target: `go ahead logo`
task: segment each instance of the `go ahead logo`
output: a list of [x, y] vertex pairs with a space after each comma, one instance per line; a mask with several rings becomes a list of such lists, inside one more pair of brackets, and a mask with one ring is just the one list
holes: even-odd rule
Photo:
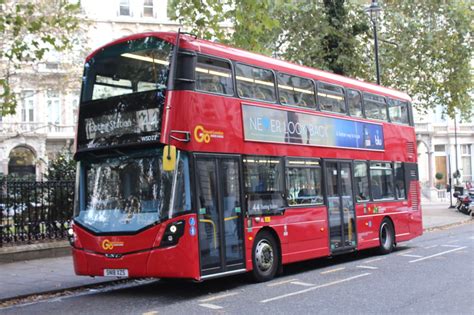
[[223, 139], [224, 137], [224, 132], [222, 131], [211, 130], [207, 130], [201, 125], [196, 125], [195, 129], [194, 130], [194, 136], [195, 140], [199, 143], [210, 143], [212, 137], [213, 138], [218, 138]]
[[102, 248], [105, 250], [111, 250], [115, 247], [120, 247], [124, 246], [124, 242], [116, 241], [111, 241], [107, 239], [105, 239], [102, 243]]

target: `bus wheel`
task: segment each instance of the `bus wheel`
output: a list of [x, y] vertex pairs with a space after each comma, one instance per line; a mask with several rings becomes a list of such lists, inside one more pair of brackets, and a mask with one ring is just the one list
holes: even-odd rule
[[256, 281], [261, 282], [267, 281], [272, 279], [275, 275], [278, 269], [280, 257], [277, 244], [275, 239], [272, 234], [267, 231], [261, 231], [256, 237], [253, 247], [252, 262], [253, 260], [253, 276]]
[[380, 254], [387, 254], [393, 251], [395, 239], [394, 230], [392, 223], [388, 219], [384, 219], [381, 224], [380, 226], [379, 233], [380, 245], [378, 250]]

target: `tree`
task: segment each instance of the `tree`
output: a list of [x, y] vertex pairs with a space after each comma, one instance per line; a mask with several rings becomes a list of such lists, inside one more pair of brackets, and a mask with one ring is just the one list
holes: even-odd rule
[[48, 51], [64, 51], [71, 48], [74, 43], [74, 33], [79, 27], [80, 20], [77, 15], [80, 8], [80, 3], [73, 4], [66, 0], [38, 0], [34, 1], [18, 0], [0, 0], [0, 48], [0, 94], [0, 115], [14, 114], [17, 103], [17, 97], [13, 91], [11, 79], [21, 67], [42, 60]]
[[[327, 0], [312, 1], [308, 0], [279, 1], [217, 0], [199, 0], [185, 1], [175, 0], [172, 4], [179, 22], [196, 32], [198, 36], [219, 41], [256, 52], [277, 55], [286, 60], [368, 81], [374, 82], [373, 41], [368, 23], [370, 18], [362, 11], [368, 3], [361, 1]], [[438, 1], [385, 0], [381, 4], [384, 9], [379, 25], [379, 39], [382, 85], [405, 91], [413, 97], [415, 106], [428, 110], [439, 104], [445, 106], [446, 113], [453, 118], [456, 108], [466, 120], [472, 117], [474, 107], [472, 100], [473, 82], [472, 77], [473, 43], [472, 36], [474, 15], [469, 0]]]
[[380, 21], [382, 31], [380, 36], [394, 44], [389, 44], [382, 42], [380, 46], [380, 52], [382, 63], [382, 84], [405, 90], [414, 97], [414, 105], [427, 111], [439, 104], [445, 105], [445, 112], [453, 118], [457, 109], [464, 119], [471, 119], [474, 112], [474, 106], [472, 97], [473, 87], [472, 64], [473, 58], [473, 42], [472, 35], [474, 28], [474, 14], [471, 1], [450, 1], [428, 0], [423, 2], [406, 0], [401, 1], [385, 0], [383, 15]]
[[210, 40], [216, 40], [223, 43], [260, 53], [271, 54], [275, 47], [273, 39], [278, 35], [278, 20], [272, 18], [272, 14], [275, 9], [282, 1], [260, 0], [261, 1], [249, 0], [193, 0], [189, 1], [175, 0], [171, 0], [169, 13], [172, 18], [177, 20], [198, 37]]
[[46, 175], [45, 176], [48, 181], [75, 180], [76, 172], [76, 161], [73, 159], [72, 154], [69, 150], [63, 150], [59, 152], [55, 159], [49, 162]]

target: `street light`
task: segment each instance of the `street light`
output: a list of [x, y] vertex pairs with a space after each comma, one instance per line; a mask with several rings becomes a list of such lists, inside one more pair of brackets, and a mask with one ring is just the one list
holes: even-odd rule
[[371, 21], [373, 25], [375, 53], [376, 73], [377, 84], [380, 85], [380, 71], [379, 67], [378, 50], [377, 29], [377, 20], [379, 16], [382, 9], [378, 4], [376, 0], [372, 0], [372, 2], [370, 6], [364, 9], [365, 12], [369, 14], [370, 18]]

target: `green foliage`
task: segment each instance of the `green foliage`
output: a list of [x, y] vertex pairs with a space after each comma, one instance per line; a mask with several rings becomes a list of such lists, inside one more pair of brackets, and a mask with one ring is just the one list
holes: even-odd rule
[[380, 43], [380, 58], [382, 62], [382, 84], [405, 90], [414, 97], [414, 104], [420, 108], [424, 108], [426, 112], [439, 104], [445, 105], [445, 112], [453, 118], [456, 110], [460, 111], [464, 119], [471, 119], [474, 112], [474, 106], [472, 96], [473, 90], [472, 63], [473, 57], [473, 38], [472, 40], [474, 13], [471, 1], [450, 1], [428, 0], [423, 2], [406, 0], [402, 1], [386, 0], [384, 4], [384, 13], [381, 21], [382, 37], [397, 45]]
[[76, 161], [72, 157], [72, 153], [68, 150], [64, 150], [59, 153], [55, 159], [49, 162], [47, 172], [45, 176], [47, 180], [52, 181], [62, 181], [75, 180], [76, 172]]
[[26, 62], [42, 61], [47, 51], [63, 51], [71, 48], [74, 42], [73, 32], [78, 29], [80, 20], [77, 16], [80, 9], [80, 3], [72, 4], [67, 0], [42, 0], [32, 1], [0, 0], [4, 10], [0, 10], [0, 44], [3, 48], [0, 52], [0, 58], [7, 61], [0, 69], [0, 115], [14, 114], [17, 103], [16, 97], [10, 85], [10, 78], [14, 70], [20, 68]]
[[435, 174], [435, 178], [438, 180], [442, 180], [444, 176], [443, 173], [438, 172]]
[[192, 0], [188, 1], [178, 0], [171, 0], [169, 13], [172, 19], [175, 19], [200, 38], [217, 41], [236, 46], [240, 48], [262, 53], [270, 54], [274, 49], [274, 43], [271, 39], [277, 36], [278, 24], [278, 20], [272, 18], [272, 13], [279, 1], [263, 0], [258, 1], [252, 0]]
[[[238, 0], [172, 0], [170, 10], [178, 21], [202, 38], [215, 40], [259, 53], [278, 55], [289, 61], [373, 82], [375, 77], [372, 30], [368, 17], [363, 11], [370, 1], [318, 0], [262, 1]], [[465, 120], [472, 119], [474, 108], [472, 97], [474, 91], [472, 74], [474, 13], [471, 1], [465, 0], [438, 1], [387, 0], [378, 2], [384, 10], [378, 23], [379, 47], [382, 85], [405, 91], [413, 97], [415, 106], [429, 110], [440, 104], [444, 106], [447, 114], [452, 117], [457, 109]]]
[[367, 40], [368, 26], [368, 20], [361, 8], [351, 3], [347, 3], [343, 0], [326, 0], [322, 1], [313, 1], [297, 2], [281, 6], [276, 17], [280, 20], [281, 28], [285, 31], [280, 35], [281, 46], [286, 48], [282, 54], [284, 59], [298, 63], [343, 75], [364, 78], [368, 75], [364, 60], [364, 44]]

